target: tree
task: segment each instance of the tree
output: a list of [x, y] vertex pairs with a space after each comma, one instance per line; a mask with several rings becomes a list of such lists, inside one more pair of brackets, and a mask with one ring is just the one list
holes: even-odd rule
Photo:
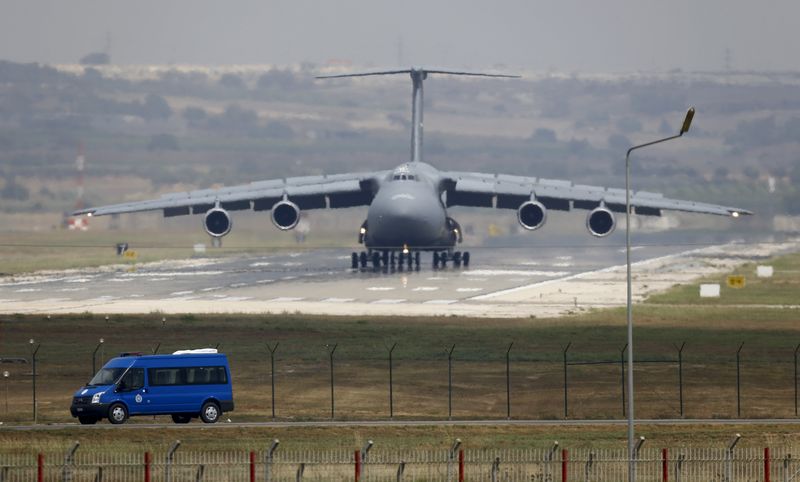
[[168, 103], [162, 96], [155, 94], [148, 94], [145, 99], [144, 103], [141, 107], [141, 117], [147, 120], [151, 120], [168, 119], [172, 114], [172, 110]]
[[12, 200], [25, 201], [29, 199], [30, 195], [29, 190], [24, 185], [17, 183], [15, 177], [12, 175], [6, 178], [6, 182], [4, 188], [0, 192], [0, 198]]
[[557, 138], [556, 133], [554, 130], [546, 128], [537, 128], [533, 133], [530, 138], [530, 140], [537, 143], [548, 144], [557, 143]]

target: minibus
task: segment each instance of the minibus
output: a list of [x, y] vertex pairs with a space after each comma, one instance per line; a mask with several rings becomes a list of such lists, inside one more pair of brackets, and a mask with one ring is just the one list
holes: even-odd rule
[[234, 407], [230, 370], [227, 357], [213, 349], [179, 350], [171, 355], [142, 355], [138, 353], [124, 353], [105, 364], [87, 385], [83, 386], [74, 394], [70, 410], [73, 417], [77, 417], [81, 424], [93, 424], [106, 417], [112, 424], [122, 424], [132, 415], [170, 415], [175, 423], [187, 423], [198, 417], [205, 423], [216, 423], [223, 413], [233, 411]]

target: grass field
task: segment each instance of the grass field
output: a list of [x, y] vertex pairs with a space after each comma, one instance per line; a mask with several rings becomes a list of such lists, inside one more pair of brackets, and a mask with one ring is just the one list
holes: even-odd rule
[[[218, 345], [231, 359], [237, 411], [225, 416], [235, 421], [270, 420], [271, 410], [268, 344], [280, 343], [276, 352], [276, 415], [279, 420], [322, 420], [330, 418], [329, 346], [339, 344], [335, 354], [335, 419], [343, 420], [387, 419], [389, 414], [387, 346], [398, 343], [393, 355], [394, 413], [396, 419], [445, 419], [448, 415], [447, 357], [445, 350], [453, 346], [453, 419], [506, 418], [506, 351], [510, 342], [511, 417], [517, 419], [559, 419], [564, 417], [563, 348], [571, 343], [567, 356], [569, 363], [605, 361], [609, 364], [568, 366], [568, 418], [589, 419], [622, 418], [620, 353], [625, 341], [624, 309], [611, 309], [561, 319], [479, 320], [451, 317], [415, 318], [342, 318], [295, 315], [253, 316], [173, 316], [163, 323], [161, 314], [105, 317], [91, 314], [53, 317], [7, 316], [0, 318], [0, 355], [29, 357], [30, 337], [42, 344], [38, 364], [39, 423], [71, 421], [68, 411], [72, 393], [91, 376], [92, 353], [101, 337], [105, 338], [97, 363], [123, 351], [149, 352], [160, 343], [161, 354], [180, 348]], [[741, 416], [757, 418], [794, 417], [794, 348], [800, 341], [800, 311], [763, 306], [796, 304], [796, 290], [782, 288], [796, 282], [800, 254], [774, 260], [775, 277], [752, 282], [736, 294], [739, 299], [751, 290], [771, 293], [770, 303], [730, 303], [727, 290], [714, 304], [697, 299], [697, 285], [681, 287], [635, 307], [637, 418], [680, 418], [676, 345], [686, 342], [683, 357], [684, 416], [688, 418], [737, 418], [735, 353], [741, 342]], [[209, 437], [209, 430], [128, 430], [124, 438], [107, 431], [54, 430], [30, 434], [0, 430], [0, 450], [66, 443], [75, 438], [96, 440], [98, 451], [119, 444], [166, 444], [175, 437], [198, 444], [198, 448], [250, 447], [274, 437], [290, 440], [299, 447], [346, 443], [355, 445], [362, 437], [383, 437], [384, 443], [408, 446], [437, 446], [456, 436], [473, 439], [476, 445], [546, 444], [554, 438], [573, 444], [617, 444], [625, 437], [623, 428], [598, 427], [586, 429], [505, 427], [501, 428], [257, 429], [224, 428], [238, 436]], [[3, 364], [11, 374], [0, 389], [0, 417], [7, 425], [31, 422], [31, 366], [26, 364]], [[798, 434], [789, 427], [741, 428], [759, 440], [797, 441]], [[692, 428], [652, 428], [654, 435], [672, 443], [694, 441]], [[702, 428], [700, 440], [726, 437], [734, 428]], [[9, 390], [7, 413], [4, 395]]]

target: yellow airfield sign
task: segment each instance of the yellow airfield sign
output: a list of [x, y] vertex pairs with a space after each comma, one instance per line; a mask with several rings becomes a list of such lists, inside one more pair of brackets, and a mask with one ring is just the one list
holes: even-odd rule
[[731, 288], [738, 289], [745, 287], [745, 275], [731, 275], [727, 277], [727, 286]]
[[127, 259], [131, 259], [135, 260], [137, 257], [137, 252], [132, 250], [128, 250], [124, 252], [123, 256]]

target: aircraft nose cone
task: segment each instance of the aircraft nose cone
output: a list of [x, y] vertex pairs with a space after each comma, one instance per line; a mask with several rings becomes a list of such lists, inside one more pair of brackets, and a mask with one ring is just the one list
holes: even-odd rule
[[368, 216], [368, 230], [373, 246], [400, 247], [407, 245], [411, 247], [425, 247], [433, 245], [439, 236], [444, 225], [444, 214], [430, 205], [411, 202], [401, 199], [396, 199], [389, 203], [383, 204]]

